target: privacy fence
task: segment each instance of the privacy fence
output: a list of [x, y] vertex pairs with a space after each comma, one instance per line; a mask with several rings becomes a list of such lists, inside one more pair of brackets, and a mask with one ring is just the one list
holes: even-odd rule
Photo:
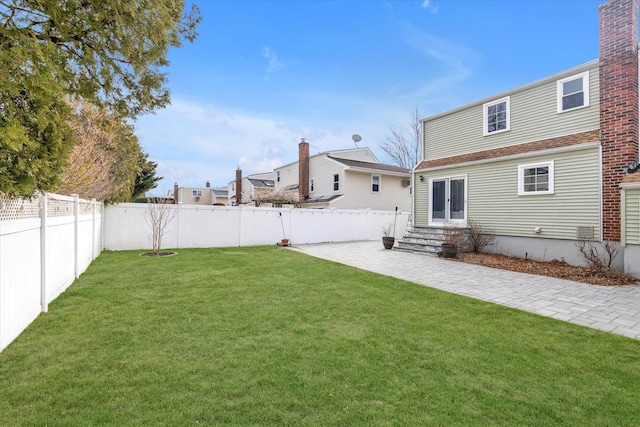
[[[409, 217], [409, 212], [363, 210], [311, 209], [268, 208], [182, 205], [163, 205], [173, 211], [172, 217], [162, 241], [162, 248], [237, 247], [241, 246], [274, 245], [284, 238], [289, 239], [290, 244], [301, 244], [331, 242], [339, 242], [381, 239], [383, 227], [395, 224], [395, 237], [400, 237], [405, 231]], [[150, 249], [148, 211], [152, 205], [130, 203], [107, 206], [105, 210], [105, 225], [104, 248], [111, 250]]]
[[48, 311], [48, 304], [64, 291], [90, 264], [102, 251], [102, 221], [103, 203], [52, 194], [48, 194], [30, 199], [9, 199], [0, 197], [0, 351], [10, 344], [40, 313]]
[[[39, 314], [48, 310], [48, 304], [69, 287], [100, 253], [103, 248], [112, 250], [151, 249], [150, 237], [149, 211], [155, 205], [134, 203], [105, 206], [101, 203], [52, 194], [48, 194], [31, 200], [17, 200], [0, 198], [0, 351], [7, 347]], [[390, 226], [396, 237], [400, 237], [406, 228], [410, 215], [406, 212], [362, 210], [320, 210], [276, 208], [229, 207], [181, 205], [161, 205], [171, 213], [162, 242], [162, 248], [231, 247], [265, 245], [274, 245], [285, 237], [292, 244], [373, 240], [381, 239], [383, 227]]]

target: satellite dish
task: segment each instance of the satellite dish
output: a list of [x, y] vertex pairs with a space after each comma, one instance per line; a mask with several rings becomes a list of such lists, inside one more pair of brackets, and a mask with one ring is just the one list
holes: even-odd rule
[[358, 144], [356, 144], [362, 140], [362, 138], [359, 134], [355, 134], [351, 136], [353, 137], [352, 138], [356, 147], [358, 147]]

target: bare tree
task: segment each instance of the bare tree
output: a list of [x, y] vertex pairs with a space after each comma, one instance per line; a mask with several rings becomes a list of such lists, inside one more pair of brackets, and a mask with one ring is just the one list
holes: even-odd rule
[[388, 154], [394, 163], [404, 168], [411, 169], [416, 166], [421, 159], [422, 138], [421, 113], [417, 107], [411, 114], [409, 125], [406, 127], [391, 126], [390, 130], [390, 134], [385, 137], [380, 147], [384, 152]]
[[176, 214], [177, 210], [172, 207], [166, 199], [156, 198], [147, 198], [148, 204], [145, 213], [145, 221], [149, 227], [148, 232], [148, 236], [152, 246], [152, 253], [156, 256], [160, 255], [160, 251], [163, 237], [166, 231], [168, 231], [167, 227], [172, 221]]

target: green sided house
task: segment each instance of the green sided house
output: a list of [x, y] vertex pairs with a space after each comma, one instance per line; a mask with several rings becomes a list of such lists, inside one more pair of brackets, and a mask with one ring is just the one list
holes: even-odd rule
[[423, 160], [413, 169], [413, 225], [418, 228], [465, 226], [470, 219], [496, 232], [498, 244], [488, 249], [496, 252], [536, 259], [563, 259], [572, 264], [583, 263], [575, 242], [579, 240], [615, 242], [621, 251], [614, 262], [617, 267], [640, 275], [640, 172], [628, 167], [639, 159], [638, 12], [638, 0], [610, 0], [600, 6], [600, 58], [516, 89], [440, 114], [423, 119]]

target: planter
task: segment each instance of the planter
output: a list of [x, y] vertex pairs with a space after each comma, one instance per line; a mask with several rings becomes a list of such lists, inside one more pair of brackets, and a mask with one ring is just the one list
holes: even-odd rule
[[395, 238], [393, 237], [384, 236], [383, 238], [382, 236], [382, 241], [385, 249], [390, 249], [393, 247], [395, 240]]
[[457, 255], [457, 245], [451, 244], [447, 244], [443, 243], [441, 247], [441, 256], [444, 258], [455, 258]]
[[281, 246], [289, 246], [289, 239], [281, 239]]

